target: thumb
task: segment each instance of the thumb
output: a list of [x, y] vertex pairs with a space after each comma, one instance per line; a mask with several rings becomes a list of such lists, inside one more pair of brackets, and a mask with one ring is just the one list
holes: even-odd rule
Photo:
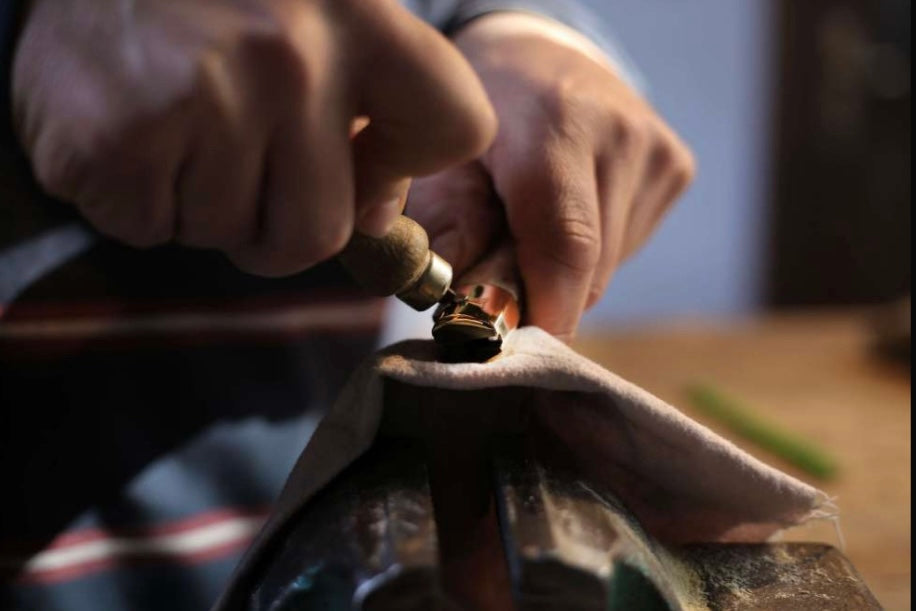
[[[394, 219], [400, 212], [408, 178], [428, 175], [479, 156], [488, 148], [496, 132], [496, 117], [482, 86], [470, 65], [447, 39], [396, 3], [373, 3], [373, 40], [365, 48], [359, 73], [359, 113], [368, 117], [368, 124], [354, 137], [353, 146], [357, 218], [356, 229], [363, 230], [364, 223], [377, 232], [384, 224], [377, 217]], [[367, 222], [375, 216], [375, 223]]]
[[507, 235], [502, 207], [492, 189], [487, 173], [479, 163], [472, 163], [449, 169], [431, 176], [415, 180], [412, 184], [407, 203], [407, 214], [423, 226], [429, 235], [430, 247], [452, 265], [456, 278], [474, 265], [489, 251], [499, 239]]

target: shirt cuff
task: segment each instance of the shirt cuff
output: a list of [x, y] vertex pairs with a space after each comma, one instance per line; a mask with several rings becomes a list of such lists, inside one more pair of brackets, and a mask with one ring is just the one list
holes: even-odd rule
[[487, 31], [494, 34], [503, 35], [533, 35], [541, 37], [584, 54], [594, 61], [607, 67], [619, 75], [623, 72], [618, 62], [592, 41], [578, 31], [552, 19], [533, 13], [514, 11], [506, 11], [488, 14], [485, 19]]
[[[445, 34], [451, 35], [471, 21], [487, 15], [502, 13], [517, 15], [525, 21], [524, 26], [519, 19], [518, 26], [506, 25], [507, 29], [516, 28], [527, 28], [536, 29], [558, 42], [564, 43], [586, 52], [589, 56], [594, 57], [596, 53], [630, 86], [643, 94], [647, 93], [646, 81], [626, 54], [601, 27], [605, 25], [599, 17], [584, 7], [568, 0], [470, 0], [460, 3], [460, 7], [442, 29]], [[541, 25], [534, 25], [533, 18], [539, 21]]]

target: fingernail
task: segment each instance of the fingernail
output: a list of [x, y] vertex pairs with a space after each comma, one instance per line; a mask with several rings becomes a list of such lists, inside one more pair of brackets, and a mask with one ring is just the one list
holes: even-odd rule
[[390, 230], [392, 226], [402, 212], [401, 198], [395, 198], [365, 210], [367, 211], [360, 217], [357, 228], [360, 232], [371, 237], [380, 238], [384, 237]]

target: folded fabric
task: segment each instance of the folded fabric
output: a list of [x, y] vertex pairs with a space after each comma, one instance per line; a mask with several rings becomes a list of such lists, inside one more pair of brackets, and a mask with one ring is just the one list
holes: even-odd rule
[[[277, 502], [276, 508], [235, 572], [233, 579], [214, 609], [242, 609], [254, 571], [271, 541], [310, 498], [372, 445], [385, 409], [397, 409], [397, 405], [385, 405], [383, 382], [388, 378], [420, 388], [466, 390], [515, 387], [527, 389], [525, 405], [542, 425], [549, 427], [581, 464], [595, 465], [594, 473], [624, 503], [651, 537], [667, 545], [700, 542], [762, 542], [785, 528], [816, 518], [832, 517], [833, 506], [822, 492], [757, 460], [656, 397], [595, 364], [541, 330], [527, 326], [508, 335], [501, 355], [488, 363], [447, 364], [436, 362], [436, 346], [430, 341], [407, 341], [381, 351], [357, 370], [297, 461]], [[423, 409], [437, 409], [432, 400]]]

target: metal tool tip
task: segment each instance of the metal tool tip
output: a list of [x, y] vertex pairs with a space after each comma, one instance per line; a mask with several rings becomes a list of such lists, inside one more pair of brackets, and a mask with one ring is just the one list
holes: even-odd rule
[[448, 362], [483, 362], [500, 353], [503, 340], [509, 332], [517, 326], [519, 319], [518, 305], [513, 295], [499, 287], [491, 285], [471, 285], [455, 291], [450, 288], [434, 314], [433, 336], [441, 349], [441, 360]]

